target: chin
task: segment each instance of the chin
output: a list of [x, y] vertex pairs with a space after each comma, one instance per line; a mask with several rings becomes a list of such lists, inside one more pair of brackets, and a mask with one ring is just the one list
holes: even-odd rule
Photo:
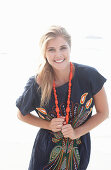
[[58, 63], [54, 62], [53, 65], [54, 68], [57, 69], [64, 69], [68, 66], [69, 62], [69, 61], [64, 60], [62, 63]]

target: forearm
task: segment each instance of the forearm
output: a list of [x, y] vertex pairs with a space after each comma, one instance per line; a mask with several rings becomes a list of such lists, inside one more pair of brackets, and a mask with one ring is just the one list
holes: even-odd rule
[[42, 119], [36, 116], [31, 114], [26, 114], [28, 115], [24, 116], [19, 113], [18, 116], [19, 120], [20, 120], [34, 126], [49, 130], [50, 130], [49, 125], [49, 121], [45, 120]]
[[84, 135], [90, 131], [94, 128], [96, 127], [104, 121], [108, 116], [109, 115], [101, 113], [97, 113], [94, 115], [87, 121], [85, 123], [74, 130], [76, 135], [76, 138], [78, 138]]

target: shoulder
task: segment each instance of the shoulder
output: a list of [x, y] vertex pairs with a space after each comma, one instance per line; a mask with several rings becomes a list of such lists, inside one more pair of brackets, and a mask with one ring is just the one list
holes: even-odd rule
[[74, 64], [76, 69], [78, 69], [78, 71], [84, 72], [82, 71], [87, 72], [87, 71], [90, 72], [97, 71], [96, 68], [95, 68], [91, 66], [85, 65], [76, 63], [72, 63]]
[[76, 73], [77, 71], [78, 76], [89, 79], [91, 76], [96, 76], [94, 75], [98, 72], [96, 68], [86, 65], [75, 63], [74, 62]]
[[75, 62], [75, 67], [77, 76], [80, 84], [85, 85], [83, 86], [88, 86], [90, 89], [93, 95], [97, 93], [102, 87], [105, 82], [106, 82], [106, 78], [102, 75], [101, 76], [101, 72], [100, 74], [97, 69], [93, 67], [85, 65], [77, 64]]
[[30, 76], [26, 84], [25, 89], [36, 88], [39, 86], [37, 82], [37, 76], [35, 75], [31, 76]]

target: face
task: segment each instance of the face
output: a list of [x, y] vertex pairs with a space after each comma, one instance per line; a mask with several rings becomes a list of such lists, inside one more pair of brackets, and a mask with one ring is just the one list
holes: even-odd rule
[[70, 47], [64, 38], [60, 37], [57, 37], [53, 39], [48, 41], [46, 48], [46, 57], [50, 65], [55, 69], [63, 69], [69, 64], [70, 54]]

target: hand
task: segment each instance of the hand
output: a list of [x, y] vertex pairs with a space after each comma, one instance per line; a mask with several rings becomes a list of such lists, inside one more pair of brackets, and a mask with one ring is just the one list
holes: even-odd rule
[[65, 119], [65, 117], [61, 117], [59, 118], [53, 118], [49, 123], [49, 129], [54, 132], [56, 132], [61, 131], [63, 124], [63, 123]]
[[62, 127], [62, 132], [64, 137], [66, 138], [70, 137], [69, 138], [73, 140], [76, 139], [76, 134], [74, 128], [70, 125], [72, 124], [68, 124], [64, 123], [64, 125]]

